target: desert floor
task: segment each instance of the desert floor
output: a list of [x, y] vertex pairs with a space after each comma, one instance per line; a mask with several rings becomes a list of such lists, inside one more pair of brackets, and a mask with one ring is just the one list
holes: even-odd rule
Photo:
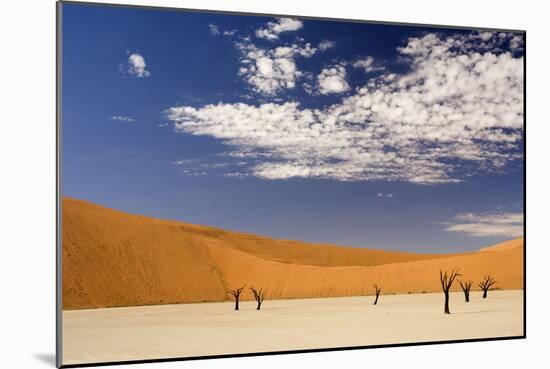
[[400, 295], [381, 295], [377, 306], [372, 306], [373, 296], [265, 301], [261, 311], [256, 311], [254, 301], [241, 302], [241, 311], [233, 311], [233, 302], [184, 304], [63, 311], [63, 363], [67, 364], [182, 357], [355, 346], [493, 337], [516, 336], [523, 334], [523, 290], [490, 291], [487, 299], [483, 300], [480, 292], [471, 292], [470, 303], [465, 303], [462, 293], [452, 293], [450, 307], [452, 315], [443, 315], [443, 293]]

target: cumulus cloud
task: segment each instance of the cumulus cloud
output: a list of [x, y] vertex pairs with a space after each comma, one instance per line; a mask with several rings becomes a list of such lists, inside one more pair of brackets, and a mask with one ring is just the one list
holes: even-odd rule
[[361, 59], [358, 60], [353, 63], [353, 67], [357, 68], [361, 68], [367, 73], [383, 70], [386, 69], [382, 66], [375, 65], [375, 61], [373, 57], [372, 56], [368, 56], [367, 58]]
[[334, 41], [326, 40], [322, 40], [319, 44], [318, 46], [319, 50], [324, 51], [334, 47], [335, 46], [335, 42]]
[[218, 26], [213, 24], [208, 24], [208, 28], [209, 28], [210, 35], [215, 36], [220, 35], [220, 31]]
[[273, 95], [285, 89], [293, 89], [296, 85], [297, 80], [304, 75], [296, 66], [295, 58], [298, 57], [308, 58], [314, 55], [318, 50], [309, 43], [300, 44], [296, 43], [269, 49], [263, 49], [256, 46], [246, 39], [237, 43], [237, 47], [241, 54], [240, 62], [242, 66], [239, 70], [239, 75], [243, 76], [245, 80], [252, 88], [256, 92], [268, 95]]
[[270, 40], [275, 40], [279, 38], [279, 34], [286, 32], [295, 31], [300, 29], [303, 27], [303, 23], [299, 20], [294, 19], [290, 18], [280, 18], [273, 22], [268, 22], [265, 28], [260, 28], [255, 31], [256, 37], [265, 39]]
[[515, 35], [510, 39], [509, 43], [511, 50], [516, 51], [522, 51], [523, 49], [524, 41], [524, 37], [519, 35]]
[[133, 53], [129, 55], [127, 62], [127, 71], [129, 74], [138, 78], [143, 78], [148, 77], [151, 75], [149, 71], [146, 70], [146, 65], [145, 60], [141, 54]]
[[[293, 101], [256, 105], [241, 103], [230, 104], [220, 103], [200, 107], [178, 106], [167, 109], [167, 116], [174, 124], [176, 131], [190, 134], [211, 136], [234, 148], [234, 154], [258, 159], [248, 170], [251, 175], [267, 179], [283, 179], [295, 177], [326, 178], [343, 181], [371, 180], [400, 181], [422, 184], [457, 183], [477, 173], [492, 173], [504, 170], [508, 164], [522, 157], [520, 145], [523, 137], [523, 56], [509, 51], [514, 34], [481, 33], [461, 34], [446, 37], [433, 33], [410, 39], [395, 51], [410, 64], [408, 71], [401, 74], [383, 72], [340, 102], [323, 108], [306, 108]], [[246, 58], [248, 67], [241, 73], [260, 91], [271, 92], [283, 87], [291, 88], [300, 75], [286, 50], [267, 52], [248, 45]], [[325, 73], [322, 77], [343, 76], [346, 69], [335, 67], [335, 72]], [[342, 83], [338, 89], [346, 91], [350, 87]]]
[[111, 116], [110, 119], [112, 120], [126, 122], [132, 122], [136, 121], [131, 117], [127, 116], [114, 115], [116, 116]]
[[214, 24], [208, 24], [208, 27], [210, 35], [215, 37], [216, 36], [222, 35], [225, 36], [233, 36], [239, 32], [236, 30], [223, 30], [225, 31], [220, 30], [219, 26], [218, 26]]
[[449, 225], [446, 229], [446, 231], [462, 233], [472, 236], [481, 237], [493, 236], [510, 237], [519, 237], [523, 235], [523, 213], [502, 212], [500, 213], [486, 213], [482, 214], [466, 213], [458, 214]]
[[337, 65], [330, 68], [323, 69], [317, 78], [319, 92], [324, 95], [329, 94], [338, 93], [342, 93], [350, 90], [350, 87], [346, 80], [346, 71], [344, 65]]
[[[296, 58], [310, 58], [320, 50], [300, 37], [295, 38], [293, 42], [287, 43], [276, 42], [273, 47], [260, 47], [254, 43], [250, 36], [238, 35], [235, 44], [240, 55], [239, 60], [241, 66], [238, 73], [251, 88], [255, 92], [267, 96], [273, 96], [287, 89], [294, 89], [301, 78], [306, 74], [299, 70], [296, 63]], [[265, 27], [256, 30], [256, 37], [277, 40], [280, 33], [297, 30], [303, 27], [303, 22], [289, 18], [281, 18], [274, 22], [268, 22]], [[234, 36], [238, 31], [223, 31], [223, 36]]]

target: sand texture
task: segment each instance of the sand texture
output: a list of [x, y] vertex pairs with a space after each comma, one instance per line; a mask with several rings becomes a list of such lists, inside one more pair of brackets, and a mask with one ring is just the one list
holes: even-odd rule
[[[280, 240], [172, 221], [160, 220], [121, 212], [76, 199], [63, 198], [63, 309], [77, 309], [202, 302], [227, 301], [229, 297], [225, 290], [247, 284], [267, 289], [267, 299], [305, 298], [367, 295], [372, 293], [372, 284], [376, 283], [383, 289], [381, 294], [435, 292], [440, 290], [438, 273], [440, 269], [459, 268], [464, 279], [478, 281], [486, 274], [490, 274], [497, 280], [496, 289], [523, 289], [523, 239], [517, 239], [476, 252], [455, 255], [401, 253], [330, 245], [311, 244], [295, 241]], [[242, 294], [245, 300], [253, 297], [247, 292]]]
[[265, 300], [262, 311], [256, 311], [253, 301], [242, 303], [240, 312], [234, 311], [232, 302], [167, 305], [64, 311], [63, 364], [181, 357], [356, 346], [497, 337], [523, 336], [523, 290], [508, 291], [491, 291], [487, 299], [482, 299], [479, 292], [472, 293], [470, 302], [465, 304], [462, 293], [451, 293], [451, 315], [443, 314], [443, 293], [381, 296], [378, 305], [372, 305], [372, 297], [353, 297], [285, 300]]

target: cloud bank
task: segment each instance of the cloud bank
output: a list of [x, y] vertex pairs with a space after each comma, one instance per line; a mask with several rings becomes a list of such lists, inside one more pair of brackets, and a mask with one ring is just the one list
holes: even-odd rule
[[[255, 105], [243, 103], [228, 104], [222, 102], [201, 107], [173, 106], [166, 111], [177, 132], [214, 137], [233, 148], [231, 155], [252, 159], [248, 174], [265, 179], [308, 178], [323, 178], [341, 181], [404, 181], [421, 184], [455, 183], [463, 181], [473, 174], [500, 172], [513, 161], [521, 158], [520, 146], [523, 136], [523, 56], [515, 57], [513, 51], [522, 49], [522, 39], [507, 33], [476, 32], [445, 37], [436, 33], [411, 38], [395, 51], [409, 66], [409, 72], [398, 74], [385, 70], [338, 103], [319, 109], [305, 108], [295, 101]], [[256, 91], [270, 94], [286, 88], [295, 88], [297, 79], [304, 74], [295, 67], [294, 58], [312, 56], [317, 50], [308, 44], [263, 50], [245, 41], [239, 44], [243, 66], [239, 72]], [[333, 72], [321, 73], [318, 81], [321, 91], [328, 93], [350, 90], [345, 78], [345, 69], [342, 65]], [[276, 35], [293, 27], [288, 26], [277, 28], [273, 22], [261, 34], [267, 38], [270, 32]], [[359, 67], [366, 69], [377, 66], [375, 60], [364, 59]]]

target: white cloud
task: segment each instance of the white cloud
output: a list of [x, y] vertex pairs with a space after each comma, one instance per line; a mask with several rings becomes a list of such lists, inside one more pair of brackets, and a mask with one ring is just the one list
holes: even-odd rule
[[523, 50], [524, 41], [524, 37], [519, 35], [515, 35], [515, 36], [511, 38], [510, 43], [510, 48], [514, 51], [519, 50]]
[[172, 162], [172, 164], [177, 165], [194, 165], [199, 161], [196, 159], [182, 159]]
[[138, 78], [143, 78], [148, 77], [151, 75], [149, 71], [146, 70], [146, 64], [144, 59], [141, 55], [136, 53], [133, 53], [129, 55], [127, 63], [127, 70], [129, 74], [134, 76]]
[[[252, 42], [250, 36], [239, 36], [236, 45], [237, 49], [240, 53], [239, 61], [242, 65], [238, 73], [251, 87], [254, 92], [269, 96], [274, 95], [286, 89], [293, 89], [304, 74], [297, 67], [295, 59], [299, 57], [310, 58], [320, 50], [300, 38], [295, 38], [294, 42], [270, 48], [259, 47]], [[301, 21], [289, 18], [280, 18], [275, 22], [268, 22], [265, 27], [256, 30], [256, 36], [270, 40], [277, 40], [280, 33], [298, 30], [303, 26]], [[237, 30], [222, 32], [227, 36], [234, 36]]]
[[243, 66], [239, 69], [239, 73], [252, 88], [256, 92], [268, 95], [273, 95], [285, 89], [293, 89], [296, 85], [297, 80], [304, 75], [296, 66], [295, 57], [301, 57], [308, 58], [314, 55], [318, 51], [309, 43], [299, 44], [297, 43], [286, 46], [281, 46], [270, 49], [262, 49], [245, 40], [237, 43], [237, 47], [241, 54], [240, 62]]
[[346, 80], [346, 71], [344, 66], [340, 65], [337, 65], [330, 68], [323, 69], [317, 78], [318, 85], [319, 91], [322, 94], [342, 93], [350, 90], [350, 87]]
[[[343, 181], [366, 180], [405, 181], [422, 184], [452, 183], [460, 182], [477, 173], [491, 173], [505, 170], [508, 164], [522, 157], [520, 144], [523, 134], [523, 59], [503, 50], [514, 36], [508, 33], [505, 38], [499, 34], [483, 35], [471, 33], [444, 38], [437, 34], [428, 34], [422, 37], [409, 39], [405, 45], [397, 50], [400, 57], [408, 60], [411, 69], [402, 75], [384, 72], [340, 102], [320, 109], [305, 108], [292, 101], [276, 104], [253, 105], [242, 103], [231, 104], [219, 103], [200, 107], [178, 106], [168, 109], [167, 114], [178, 132], [215, 137], [234, 148], [234, 154], [258, 158], [257, 162], [247, 169], [251, 174], [265, 179], [281, 179], [294, 177], [327, 178]], [[270, 93], [283, 88], [291, 88], [302, 73], [296, 70], [293, 59], [286, 56], [297, 53], [284, 50], [266, 52], [249, 44], [244, 57], [246, 67], [242, 74], [258, 91]], [[341, 75], [342, 71], [336, 68], [336, 72], [324, 76]], [[277, 59], [287, 59], [285, 68]]]
[[225, 177], [241, 179], [248, 177], [249, 175], [248, 173], [238, 172], [230, 172], [222, 174]]
[[112, 120], [126, 122], [132, 122], [136, 121], [131, 117], [127, 116], [120, 116], [116, 115], [118, 116], [111, 116], [110, 119]]
[[375, 65], [375, 62], [373, 57], [372, 56], [368, 56], [368, 57], [358, 60], [353, 63], [353, 67], [358, 68], [362, 68], [367, 73], [369, 73], [375, 71], [380, 71], [385, 69], [384, 67]]
[[256, 37], [265, 39], [270, 40], [275, 40], [279, 38], [279, 34], [285, 32], [295, 31], [300, 29], [303, 27], [303, 23], [299, 20], [294, 19], [290, 18], [280, 18], [275, 22], [268, 22], [265, 28], [260, 28], [255, 31]]
[[458, 214], [449, 225], [445, 231], [464, 233], [470, 236], [483, 237], [491, 236], [512, 237], [519, 237], [523, 235], [523, 213], [500, 212], [502, 213], [480, 214], [466, 213]]
[[209, 31], [211, 36], [216, 36], [220, 35], [220, 31], [218, 26], [213, 24], [208, 24]]
[[238, 33], [238, 30], [227, 30], [221, 31], [219, 27], [220, 26], [218, 26], [214, 24], [208, 24], [209, 31], [210, 35], [215, 37], [216, 36], [222, 35], [225, 36], [233, 36]]
[[395, 195], [392, 193], [387, 193], [381, 192], [377, 194], [377, 197], [382, 198], [391, 198]]
[[334, 47], [335, 46], [335, 42], [334, 41], [326, 40], [322, 40], [319, 44], [318, 46], [319, 50], [324, 51]]
[[302, 85], [303, 88], [306, 93], [310, 95], [315, 95], [316, 93], [314, 86], [312, 86], [312, 84], [308, 82], [304, 82]]
[[216, 175], [226, 177], [245, 178], [250, 174], [237, 170], [248, 163], [246, 161], [238, 160], [232, 160], [227, 158], [223, 158], [223, 161], [219, 161], [219, 157], [215, 158], [200, 159], [193, 158], [176, 160], [171, 163], [180, 167], [180, 174], [187, 176], [195, 176]]

